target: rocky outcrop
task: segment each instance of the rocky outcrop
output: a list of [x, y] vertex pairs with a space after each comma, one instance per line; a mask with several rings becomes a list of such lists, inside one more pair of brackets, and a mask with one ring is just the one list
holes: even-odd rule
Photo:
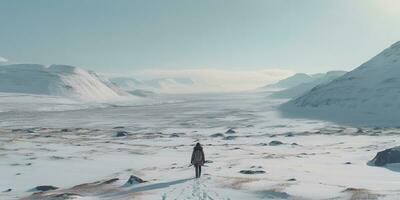
[[396, 163], [400, 163], [400, 146], [396, 147], [393, 147], [377, 153], [377, 154], [369, 163], [376, 166], [384, 166], [387, 164]]
[[138, 177], [133, 175], [131, 175], [127, 182], [126, 181], [125, 186], [133, 185], [135, 184], [147, 182]]
[[34, 190], [38, 191], [45, 192], [45, 191], [56, 190], [59, 188], [54, 186], [48, 185], [41, 185], [43, 186], [38, 186], [32, 189], [32, 191], [36, 191]]
[[272, 141], [268, 144], [271, 146], [276, 146], [284, 144], [283, 143], [283, 142], [275, 140], [273, 141]]
[[123, 137], [128, 136], [128, 132], [124, 131], [118, 131], [115, 136], [116, 137]]
[[237, 132], [232, 128], [231, 128], [225, 132], [227, 133], [225, 134], [233, 134]]

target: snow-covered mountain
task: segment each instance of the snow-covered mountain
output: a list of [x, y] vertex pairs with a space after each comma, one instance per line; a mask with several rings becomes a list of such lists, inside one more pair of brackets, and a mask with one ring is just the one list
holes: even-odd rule
[[5, 58], [0, 56], [0, 64], [4, 64], [8, 62], [8, 59]]
[[330, 72], [312, 75], [311, 74], [312, 81], [299, 84], [299, 85], [282, 90], [275, 92], [271, 95], [271, 97], [278, 98], [293, 98], [298, 97], [303, 94], [309, 91], [313, 88], [317, 86], [329, 83], [335, 79], [345, 74], [347, 72], [343, 71], [330, 71]]
[[136, 89], [145, 87], [145, 85], [143, 82], [131, 77], [117, 77], [113, 78], [110, 78], [110, 81], [114, 84], [118, 86], [120, 88], [126, 91], [131, 91], [136, 90]]
[[87, 71], [77, 67], [64, 65], [52, 65], [48, 67], [37, 64], [14, 64], [10, 65], [0, 65], [0, 92], [13, 93], [20, 93], [46, 95], [59, 96], [82, 100], [89, 101], [98, 101], [109, 100], [123, 96], [130, 95], [115, 86], [114, 84], [92, 72]]
[[289, 102], [287, 105], [299, 108], [314, 108], [313, 110], [337, 111], [341, 110], [345, 112], [358, 113], [364, 113], [364, 116], [370, 115], [381, 114], [386, 116], [390, 116], [400, 111], [400, 42], [397, 42], [376, 56], [352, 71], [329, 83], [329, 84], [317, 86], [302, 96]]
[[284, 89], [294, 87], [304, 83], [306, 83], [314, 81], [314, 77], [311, 75], [310, 75], [303, 73], [298, 73], [294, 75], [280, 81], [274, 84], [268, 85], [263, 87], [263, 89]]

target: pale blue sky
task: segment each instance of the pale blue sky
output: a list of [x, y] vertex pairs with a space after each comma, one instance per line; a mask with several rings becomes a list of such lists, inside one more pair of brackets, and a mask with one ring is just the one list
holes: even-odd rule
[[201, 68], [230, 69], [282, 69], [303, 72], [317, 72], [335, 69], [352, 69], [391, 44], [400, 40], [400, 1], [396, 0], [62, 0], [0, 0], [0, 55], [12, 61], [48, 64], [54, 63], [75, 65], [102, 72], [121, 72], [145, 69], [197, 69]]

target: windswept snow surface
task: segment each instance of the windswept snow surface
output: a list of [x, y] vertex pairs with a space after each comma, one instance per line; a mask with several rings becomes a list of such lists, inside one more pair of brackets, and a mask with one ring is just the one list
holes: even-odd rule
[[[289, 199], [390, 199], [398, 199], [400, 192], [399, 187], [400, 173], [394, 169], [370, 166], [366, 163], [373, 158], [377, 152], [390, 147], [397, 146], [400, 141], [397, 128], [376, 128], [345, 126], [339, 124], [317, 120], [283, 118], [277, 109], [283, 101], [269, 98], [263, 93], [210, 94], [186, 95], [160, 95], [160, 101], [169, 103], [135, 106], [130, 105], [63, 111], [27, 111], [19, 110], [0, 113], [0, 199], [49, 199], [64, 195], [74, 196], [78, 199], [159, 199], [163, 200], [182, 199], [222, 199], [226, 200]], [[198, 140], [203, 144], [207, 162], [203, 169], [203, 176], [199, 179], [193, 179], [194, 169], [189, 165], [192, 148]], [[61, 188], [54, 191], [36, 194], [28, 191], [39, 185], [52, 185]], [[137, 176], [148, 182], [129, 185], [125, 184], [130, 175]], [[262, 174], [241, 174], [242, 170], [266, 171]], [[269, 145], [273, 141], [281, 141], [281, 145]], [[117, 137], [117, 132], [123, 132], [125, 136]]]
[[295, 112], [300, 113], [305, 116], [324, 118], [342, 122], [354, 122], [360, 124], [398, 126], [400, 125], [400, 48], [400, 42], [397, 42], [359, 67], [352, 71], [326, 85], [322, 85], [314, 88], [309, 92], [300, 97], [289, 102], [284, 109], [291, 113]]
[[80, 102], [70, 99], [55, 96], [41, 95], [24, 94], [16, 93], [0, 93], [0, 113], [5, 112], [21, 112], [44, 111], [62, 111], [71, 110], [86, 109], [92, 107], [88, 104], [84, 104]]
[[63, 65], [52, 65], [48, 67], [37, 64], [15, 64], [11, 65], [0, 65], [0, 92], [11, 93], [22, 93], [40, 95], [45, 95], [58, 96], [87, 101], [105, 101], [120, 98], [123, 96], [128, 96], [128, 94], [120, 90], [115, 86], [106, 80], [101, 78], [94, 73], [76, 67]]

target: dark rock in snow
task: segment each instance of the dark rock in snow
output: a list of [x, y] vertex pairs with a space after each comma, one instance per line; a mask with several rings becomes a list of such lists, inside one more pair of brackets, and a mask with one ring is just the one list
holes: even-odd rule
[[284, 144], [280, 141], [273, 140], [275, 141], [272, 141], [268, 144], [271, 146], [275, 146]]
[[172, 138], [180, 137], [181, 136], [177, 133], [173, 133], [169, 136]]
[[57, 187], [48, 185], [44, 185], [42, 186], [38, 186], [32, 189], [32, 190], [36, 190], [44, 192], [47, 191], [53, 190], [57, 190], [59, 188]]
[[227, 140], [233, 140], [237, 138], [237, 136], [228, 136], [223, 139]]
[[210, 135], [210, 137], [224, 137], [224, 134], [220, 133], [217, 133]]
[[13, 189], [8, 189], [4, 191], [2, 192], [4, 193], [11, 192], [12, 190]]
[[290, 182], [297, 181], [295, 178], [290, 178], [292, 179], [290, 179], [286, 180]]
[[124, 137], [128, 135], [128, 132], [124, 131], [119, 131], [116, 133], [116, 137]]
[[225, 134], [232, 134], [237, 132], [232, 128], [231, 128], [225, 132], [227, 133]]
[[293, 137], [295, 135], [292, 133], [288, 133], [284, 136], [287, 137]]
[[131, 185], [141, 183], [147, 182], [145, 181], [140, 178], [136, 176], [131, 175], [129, 179], [128, 180], [125, 185], [128, 185], [126, 186]]
[[61, 129], [61, 132], [71, 132], [71, 130], [64, 128], [66, 129]]
[[297, 143], [293, 143], [290, 145], [298, 146], [298, 144]]
[[71, 199], [76, 199], [73, 197], [80, 197], [80, 196], [79, 194], [71, 193], [60, 193], [62, 194], [58, 194], [54, 196], [55, 198], [60, 199], [66, 199], [64, 200]]
[[391, 148], [377, 153], [373, 160], [370, 161], [371, 164], [378, 166], [383, 166], [387, 164], [394, 163], [400, 163], [400, 146], [392, 148]]
[[244, 174], [248, 174], [250, 175], [257, 174], [262, 174], [267, 173], [263, 170], [242, 170], [238, 173]]
[[27, 133], [34, 133], [36, 132], [32, 129], [26, 129], [22, 132]]
[[349, 165], [353, 163], [350, 162], [346, 162], [343, 164]]

